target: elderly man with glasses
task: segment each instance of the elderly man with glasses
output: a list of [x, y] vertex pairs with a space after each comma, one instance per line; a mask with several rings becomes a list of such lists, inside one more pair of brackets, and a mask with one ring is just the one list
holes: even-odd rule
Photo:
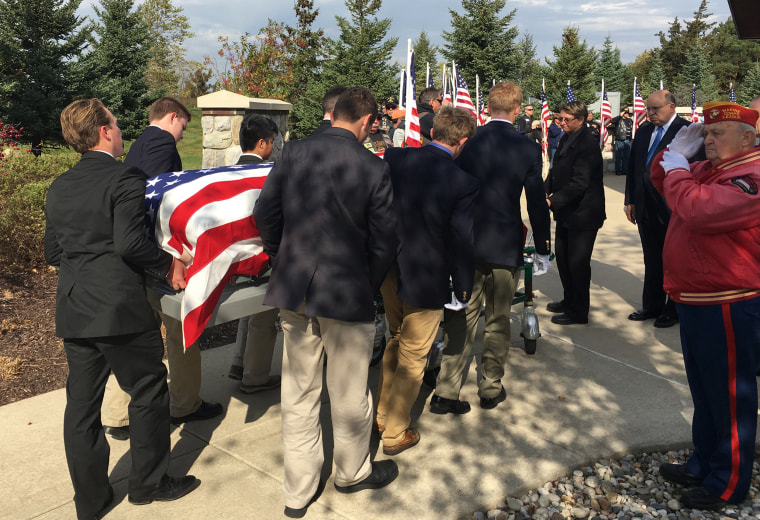
[[645, 268], [642, 307], [628, 316], [628, 320], [639, 321], [655, 319], [654, 326], [660, 328], [672, 327], [678, 320], [674, 303], [668, 299], [663, 289], [663, 273], [662, 252], [671, 211], [665, 200], [654, 187], [650, 179], [651, 161], [659, 152], [667, 147], [681, 128], [691, 124], [676, 114], [676, 101], [672, 93], [666, 90], [660, 90], [650, 94], [646, 101], [647, 111], [651, 125], [646, 125], [637, 131], [632, 147], [626, 181], [624, 210], [629, 221], [638, 227], [643, 251]]
[[534, 108], [531, 104], [524, 106], [524, 114], [517, 120], [518, 130], [519, 134], [526, 134], [531, 132], [534, 112]]

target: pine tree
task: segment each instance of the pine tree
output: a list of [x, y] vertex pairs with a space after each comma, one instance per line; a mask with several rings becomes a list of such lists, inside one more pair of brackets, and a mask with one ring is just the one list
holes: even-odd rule
[[555, 109], [566, 101], [567, 85], [569, 80], [577, 100], [588, 104], [596, 101], [597, 79], [593, 73], [597, 58], [597, 54], [593, 47], [588, 47], [586, 41], [579, 41], [578, 28], [574, 27], [565, 27], [563, 34], [561, 47], [553, 46], [554, 62], [548, 62], [548, 68], [546, 76], [546, 92], [550, 107]]
[[760, 58], [760, 42], [753, 40], [740, 40], [737, 35], [735, 25], [730, 17], [729, 19], [720, 24], [711, 32], [707, 42], [708, 60], [713, 74], [717, 81], [716, 88], [727, 97], [731, 82], [734, 87], [738, 91], [746, 76]]
[[151, 57], [150, 50], [152, 44], [147, 27], [139, 13], [135, 9], [133, 0], [100, 0], [100, 7], [93, 7], [99, 20], [94, 30], [99, 38], [93, 44], [92, 51], [83, 59], [83, 66], [88, 76], [95, 79], [91, 95], [100, 98], [108, 109], [116, 116], [125, 139], [130, 139], [139, 135], [147, 121], [147, 107], [155, 98], [148, 98], [145, 73], [148, 61]]
[[412, 47], [415, 54], [416, 82], [416, 91], [418, 94], [427, 87], [426, 79], [427, 65], [430, 65], [431, 74], [437, 87], [441, 89], [440, 74], [441, 68], [437, 60], [438, 47], [431, 44], [426, 32], [423, 29], [417, 39], [412, 42]]
[[24, 140], [31, 143], [36, 153], [40, 153], [43, 143], [62, 141], [59, 118], [61, 110], [72, 101], [78, 88], [73, 84], [72, 65], [81, 57], [90, 33], [90, 27], [83, 17], [75, 15], [81, 0], [2, 0], [0, 4], [0, 120], [23, 127]]
[[513, 9], [504, 16], [499, 16], [505, 5], [507, 0], [462, 0], [464, 15], [450, 9], [452, 32], [443, 31], [444, 46], [441, 52], [446, 59], [455, 62], [470, 88], [474, 90], [476, 73], [489, 86], [492, 79], [502, 80], [504, 79], [515, 80], [521, 69], [520, 64], [521, 58], [516, 51], [515, 40], [519, 33], [519, 28], [510, 26], [517, 10]]
[[646, 94], [659, 90], [661, 84], [667, 90], [668, 86], [664, 84], [664, 72], [662, 66], [662, 61], [658, 52], [654, 52], [652, 56], [652, 62], [650, 70], [646, 77], [647, 79], [646, 83], [648, 93]]
[[747, 107], [749, 104], [755, 97], [760, 96], [760, 62], [756, 62], [748, 71], [746, 74], [740, 90], [737, 95], [737, 102]]
[[717, 99], [717, 90], [715, 87], [715, 79], [710, 70], [706, 54], [704, 50], [697, 44], [686, 52], [686, 61], [679, 79], [680, 84], [690, 86], [697, 85], [697, 100], [699, 104]]
[[[532, 36], [525, 32], [516, 46], [516, 55], [520, 57], [517, 70], [514, 75], [514, 81], [522, 87], [525, 98], [529, 95], [538, 99], [540, 98], [541, 86], [541, 69], [539, 61], [536, 57], [536, 47]], [[498, 78], [486, 78], [487, 85], [491, 84], [492, 80]]]
[[618, 91], [622, 93], [630, 92], [633, 79], [629, 69], [622, 63], [619, 49], [613, 46], [611, 38], [607, 35], [602, 49], [599, 53], [599, 57], [594, 70], [594, 74], [598, 84], [597, 89], [601, 89], [601, 80], [603, 79], [605, 83], [605, 87], [607, 91]]
[[147, 64], [146, 75], [146, 83], [151, 96], [156, 98], [165, 95], [179, 96], [181, 74], [190, 68], [185, 58], [186, 49], [182, 46], [185, 40], [193, 37], [187, 17], [183, 15], [183, 8], [174, 6], [171, 0], [146, 0], [139, 8], [139, 13], [148, 29], [152, 43], [150, 50], [151, 56]]

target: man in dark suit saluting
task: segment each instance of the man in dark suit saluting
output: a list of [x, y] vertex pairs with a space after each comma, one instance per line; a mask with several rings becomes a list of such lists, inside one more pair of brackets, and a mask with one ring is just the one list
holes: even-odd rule
[[114, 158], [124, 154], [121, 134], [114, 117], [97, 98], [72, 102], [61, 114], [62, 131], [66, 141], [82, 154], [80, 162], [53, 182], [48, 193], [46, 207], [45, 257], [48, 264], [60, 266], [56, 305], [56, 335], [63, 338], [69, 367], [66, 393], [67, 403], [64, 418], [64, 444], [75, 495], [74, 499], [78, 518], [96, 518], [108, 508], [113, 494], [108, 478], [109, 447], [100, 420], [100, 410], [108, 372], [113, 371], [120, 385], [130, 394], [131, 450], [132, 465], [129, 480], [129, 500], [134, 504], [146, 504], [156, 500], [173, 500], [187, 494], [200, 483], [192, 476], [175, 479], [167, 476], [170, 452], [169, 400], [160, 331], [146, 296], [144, 273], [170, 280], [175, 290], [184, 287], [185, 265], [149, 241], [144, 226], [145, 177], [141, 170], [118, 163]]
[[388, 165], [360, 144], [366, 139], [378, 112], [376, 100], [366, 88], [352, 87], [339, 96], [333, 111], [332, 127], [305, 139], [287, 143], [267, 178], [253, 212], [266, 251], [274, 261], [264, 304], [280, 309], [284, 340], [281, 400], [285, 474], [283, 486], [286, 517], [302, 517], [317, 493], [324, 458], [319, 414], [323, 372], [326, 358], [326, 385], [329, 393], [334, 437], [335, 488], [343, 493], [383, 487], [396, 478], [399, 470], [393, 461], [370, 462], [369, 444], [372, 426], [372, 400], [368, 385], [368, 371], [375, 336], [373, 299], [395, 256], [396, 246], [392, 188]]
[[659, 328], [670, 327], [677, 323], [678, 319], [674, 303], [668, 299], [663, 289], [663, 263], [662, 254], [671, 211], [665, 200], [654, 187], [650, 179], [651, 160], [661, 151], [666, 148], [681, 128], [691, 123], [676, 115], [676, 99], [668, 90], [660, 90], [652, 93], [647, 99], [646, 107], [651, 125], [647, 125], [636, 132], [632, 147], [626, 181], [624, 210], [629, 221], [638, 226], [644, 257], [645, 274], [641, 308], [628, 316], [628, 320], [641, 321], [655, 318], [654, 326]]
[[443, 306], [451, 301], [449, 282], [451, 278], [457, 300], [467, 303], [471, 295], [475, 268], [473, 230], [473, 205], [480, 183], [455, 164], [454, 160], [475, 132], [475, 119], [465, 110], [447, 106], [439, 110], [432, 123], [433, 142], [421, 148], [392, 148], [386, 151], [385, 160], [390, 165], [394, 196], [394, 210], [399, 218], [398, 229], [399, 242], [397, 260], [383, 283], [381, 290], [391, 336], [384, 354], [378, 393], [376, 420], [383, 439], [383, 453], [392, 456], [417, 444], [421, 436], [416, 428], [410, 428], [410, 413], [422, 382], [427, 356], [440, 325], [443, 314]]
[[507, 398], [501, 379], [511, 342], [510, 310], [523, 262], [524, 233], [520, 205], [521, 193], [525, 190], [528, 212], [537, 250], [536, 262], [542, 265], [542, 275], [548, 267], [550, 248], [550, 220], [544, 194], [541, 173], [542, 167], [540, 146], [515, 130], [513, 123], [519, 114], [522, 100], [522, 90], [512, 82], [496, 84], [490, 91], [488, 104], [492, 119], [488, 124], [479, 128], [473, 138], [468, 141], [457, 161], [463, 170], [480, 181], [480, 191], [475, 203], [474, 232], [476, 266], [472, 296], [466, 307], [455, 302], [444, 312], [445, 343], [443, 360], [430, 406], [432, 412], [461, 414], [470, 411], [469, 403], [459, 400], [464, 368], [470, 354], [483, 304], [486, 305], [481, 369], [482, 377], [479, 383], [480, 406], [485, 409], [492, 409]]

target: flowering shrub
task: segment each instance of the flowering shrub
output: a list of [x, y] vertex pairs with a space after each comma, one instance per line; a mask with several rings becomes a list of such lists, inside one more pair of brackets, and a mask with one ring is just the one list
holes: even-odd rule
[[[0, 122], [0, 161], [6, 157], [6, 153], [9, 149], [17, 152], [20, 148], [19, 142], [22, 136], [23, 127], [18, 128], [11, 124], [7, 124], [1, 121]], [[4, 165], [0, 162], [0, 168]]]

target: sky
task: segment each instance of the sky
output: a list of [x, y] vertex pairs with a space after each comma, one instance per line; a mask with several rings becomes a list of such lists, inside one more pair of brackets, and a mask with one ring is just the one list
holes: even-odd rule
[[[569, 25], [577, 27], [581, 39], [598, 49], [602, 48], [605, 38], [609, 35], [619, 49], [623, 63], [632, 62], [642, 51], [658, 46], [657, 32], [666, 31], [673, 19], [688, 20], [699, 6], [701, 0], [626, 0], [622, 1], [528, 0], [507, 0], [502, 16], [516, 8], [516, 13], [512, 22], [523, 33], [532, 35], [540, 61], [545, 64], [544, 57], [553, 60], [553, 45], [560, 45], [563, 28]], [[255, 35], [267, 22], [267, 18], [295, 25], [292, 0], [227, 0], [220, 2], [205, 0], [173, 0], [174, 5], [183, 7], [195, 37], [185, 42], [189, 59], [202, 61], [205, 56], [215, 57], [220, 45], [216, 39], [220, 36], [229, 36], [232, 41], [247, 32]], [[450, 9], [463, 13], [461, 0], [384, 0], [377, 18], [391, 18], [392, 22], [388, 36], [400, 38], [392, 58], [403, 64], [406, 60], [407, 39], [417, 39], [422, 29], [426, 32], [432, 44], [441, 46], [443, 42], [443, 31], [451, 31]], [[343, 0], [315, 0], [314, 5], [320, 12], [314, 24], [323, 28], [329, 37], [336, 38], [339, 34], [334, 16], [348, 16]], [[727, 0], [709, 0], [708, 11], [714, 14], [710, 21], [723, 22], [731, 15]], [[80, 8], [80, 14], [93, 16], [92, 1], [84, 1]]]

